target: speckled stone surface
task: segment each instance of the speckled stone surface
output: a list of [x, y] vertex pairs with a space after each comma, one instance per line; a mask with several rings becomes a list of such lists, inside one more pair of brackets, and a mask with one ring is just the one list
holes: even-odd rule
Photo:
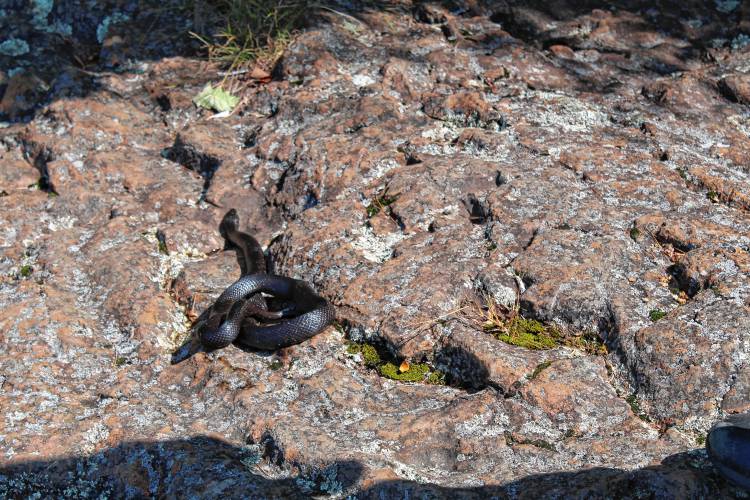
[[[334, 5], [354, 17], [323, 11], [296, 37], [271, 83], [249, 85], [238, 113], [216, 120], [190, 102], [206, 83], [219, 81], [218, 69], [196, 57], [179, 13], [169, 22], [158, 11], [107, 2], [76, 20], [65, 2], [54, 2], [45, 16], [16, 2], [0, 14], [9, 39], [36, 40], [27, 53], [10, 56], [21, 44], [0, 46], [0, 266], [0, 496], [284, 498], [323, 495], [364, 498], [715, 497], [748, 496], [720, 477], [702, 449], [706, 431], [724, 415], [750, 409], [750, 110], [748, 104], [750, 5], [725, 2], [673, 3], [659, 11], [645, 2], [619, 2], [606, 9], [593, 2], [402, 2], [375, 5]], [[191, 324], [239, 274], [235, 255], [224, 250], [217, 223], [231, 207], [266, 248], [277, 272], [308, 281], [337, 307], [340, 326], [277, 354], [226, 348], [172, 364], [172, 355], [191, 338]], [[501, 342], [484, 331], [468, 305], [484, 296], [569, 332], [599, 336], [609, 353], [596, 355], [569, 346], [537, 352]], [[387, 379], [346, 351], [348, 340], [373, 342], [397, 359], [428, 363], [448, 374], [449, 386], [403, 383]]]

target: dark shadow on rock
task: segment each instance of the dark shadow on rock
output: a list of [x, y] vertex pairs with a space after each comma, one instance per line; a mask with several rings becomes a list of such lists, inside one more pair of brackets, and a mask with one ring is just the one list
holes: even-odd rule
[[[360, 487], [364, 469], [361, 463], [351, 460], [314, 465], [289, 463], [269, 432], [256, 443], [240, 447], [212, 437], [200, 436], [182, 440], [125, 442], [89, 456], [22, 462], [0, 468], [0, 498], [111, 498], [306, 498], [348, 493], [359, 499], [409, 498], [454, 499], [621, 498], [627, 499], [750, 498], [750, 493], [722, 479], [702, 449], [668, 456], [659, 464], [629, 471], [602, 467], [573, 471], [531, 475], [503, 484], [455, 488], [407, 480], [386, 480]], [[268, 472], [279, 478], [270, 478]]]
[[438, 368], [446, 373], [446, 383], [451, 386], [472, 392], [479, 391], [488, 387], [492, 387], [502, 392], [502, 389], [491, 381], [489, 377], [489, 371], [482, 361], [472, 353], [461, 347], [457, 346], [445, 346], [435, 354], [435, 364]]
[[629, 471], [618, 469], [600, 467], [576, 471], [531, 475], [505, 484], [468, 488], [451, 488], [405, 480], [394, 480], [380, 482], [358, 493], [358, 499], [407, 498], [499, 499], [613, 499], [667, 499], [750, 498], [750, 494], [727, 482], [719, 475], [701, 449], [669, 456], [659, 464]]
[[[363, 470], [361, 464], [352, 460], [316, 465], [291, 465], [278, 460], [267, 440], [241, 447], [208, 436], [198, 436], [182, 440], [125, 442], [89, 456], [63, 458], [55, 460], [31, 461], [0, 467], [0, 498], [197, 498], [308, 498], [315, 495], [336, 493], [350, 489], [359, 481]], [[264, 476], [255, 465], [261, 462], [264, 469], [275, 470], [280, 478], [274, 479]]]

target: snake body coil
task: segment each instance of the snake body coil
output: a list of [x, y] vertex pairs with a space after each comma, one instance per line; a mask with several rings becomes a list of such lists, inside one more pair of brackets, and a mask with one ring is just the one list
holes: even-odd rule
[[[303, 281], [281, 276], [266, 274], [266, 263], [261, 247], [253, 237], [238, 230], [239, 220], [236, 210], [232, 209], [224, 217], [219, 228], [229, 247], [236, 249], [242, 273], [241, 277], [221, 294], [212, 307], [205, 327], [201, 333], [201, 341], [207, 348], [214, 349], [224, 347], [233, 342], [247, 347], [268, 350], [274, 350], [302, 342], [318, 334], [335, 319], [335, 309]], [[271, 295], [276, 301], [281, 300], [285, 307], [276, 311], [269, 311], [267, 302], [263, 294]], [[271, 325], [267, 321], [277, 321]]]

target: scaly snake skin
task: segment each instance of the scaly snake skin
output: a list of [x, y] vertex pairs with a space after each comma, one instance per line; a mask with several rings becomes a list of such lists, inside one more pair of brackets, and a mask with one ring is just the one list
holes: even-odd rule
[[[274, 350], [302, 342], [318, 334], [335, 320], [335, 309], [303, 281], [281, 276], [266, 274], [266, 263], [261, 247], [253, 237], [238, 230], [239, 220], [236, 210], [232, 209], [224, 217], [219, 228], [229, 247], [237, 249], [242, 276], [222, 293], [209, 311], [208, 318], [200, 336], [202, 344], [209, 349], [218, 349], [233, 343], [257, 349]], [[284, 301], [285, 306], [279, 311], [269, 311], [263, 293]], [[275, 320], [275, 325], [266, 323]]]

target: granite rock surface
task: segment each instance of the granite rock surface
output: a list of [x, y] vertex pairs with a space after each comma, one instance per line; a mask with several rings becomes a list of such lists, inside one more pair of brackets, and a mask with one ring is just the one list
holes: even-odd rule
[[[196, 56], [194, 43], [179, 34], [190, 18], [105, 1], [77, 17], [64, 1], [2, 11], [0, 22], [12, 43], [0, 45], [0, 344], [0, 493], [13, 498], [39, 493], [56, 496], [274, 498], [323, 495], [364, 498], [710, 497], [748, 495], [721, 479], [702, 450], [706, 432], [720, 417], [750, 409], [750, 4], [731, 2], [672, 2], [659, 11], [647, 2], [482, 2], [401, 2], [338, 5], [317, 15], [289, 48], [271, 82], [248, 85], [237, 113], [218, 119], [190, 101], [206, 83], [220, 81], [219, 69]], [[240, 273], [234, 253], [226, 250], [217, 225], [228, 208], [236, 208], [246, 228], [263, 244], [277, 273], [308, 281], [337, 307], [339, 322], [308, 342], [274, 353], [229, 348], [173, 362], [173, 354], [191, 340], [193, 322]], [[567, 337], [602, 343], [594, 350], [569, 342], [542, 351], [505, 343], [483, 329], [483, 304], [489, 301], [555, 328]], [[351, 342], [371, 344], [393, 362], [425, 363], [448, 384], [410, 383], [389, 379], [351, 349]]]

